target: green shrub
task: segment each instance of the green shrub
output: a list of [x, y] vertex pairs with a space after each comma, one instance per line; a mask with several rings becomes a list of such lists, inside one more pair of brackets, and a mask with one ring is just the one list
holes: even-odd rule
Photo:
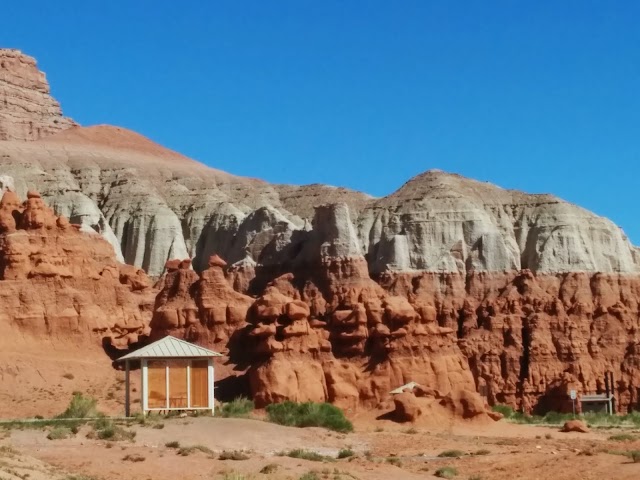
[[463, 456], [465, 455], [464, 451], [452, 449], [454, 450], [448, 450], [444, 451], [439, 454], [438, 453], [438, 457], [445, 458], [458, 458]]
[[630, 456], [633, 462], [636, 463], [640, 463], [640, 451], [636, 450], [630, 452]]
[[354, 456], [355, 453], [349, 448], [345, 448], [347, 449], [341, 449], [338, 454], [337, 458], [340, 459], [346, 458]]
[[512, 407], [511, 407], [507, 405], [497, 404], [493, 406], [492, 405], [492, 410], [501, 414], [507, 419], [512, 417], [515, 413]]
[[312, 461], [333, 461], [333, 458], [322, 455], [315, 452], [302, 449], [296, 449], [286, 452], [281, 452], [277, 455], [282, 456], [288, 456], [288, 457], [300, 459]]
[[69, 427], [60, 426], [52, 429], [47, 435], [47, 439], [52, 440], [57, 440], [69, 438], [74, 435]]
[[335, 406], [328, 403], [316, 403], [312, 402], [298, 403], [286, 401], [282, 403], [268, 405], [266, 409], [269, 421], [283, 425], [301, 427], [321, 427], [340, 432], [349, 432], [353, 431], [353, 426], [340, 409]]
[[251, 457], [242, 451], [237, 450], [235, 451], [223, 451], [219, 456], [219, 460], [234, 460], [239, 461], [243, 460], [247, 460]]
[[248, 417], [250, 413], [254, 410], [255, 406], [253, 401], [244, 397], [239, 397], [230, 402], [223, 404], [218, 410], [218, 415], [224, 418], [244, 418]]
[[90, 397], [85, 397], [79, 392], [74, 392], [73, 396], [67, 409], [56, 418], [85, 418], [97, 415], [97, 408], [96, 410], [97, 401]]
[[436, 470], [435, 475], [436, 477], [448, 479], [454, 478], [458, 473], [456, 468], [452, 467], [446, 466], [448, 467], [442, 467]]

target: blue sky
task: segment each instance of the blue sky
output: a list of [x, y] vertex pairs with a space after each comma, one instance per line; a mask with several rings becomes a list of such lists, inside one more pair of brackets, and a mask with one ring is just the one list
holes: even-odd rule
[[234, 173], [282, 183], [325, 183], [349, 187], [380, 196], [391, 193], [414, 175], [435, 167], [510, 188], [552, 193], [608, 217], [621, 226], [635, 244], [640, 244], [638, 215], [640, 178], [640, 2], [604, 1], [396, 1], [263, 1], [32, 1], [26, 0], [2, 6], [1, 46], [18, 48], [37, 58], [66, 114], [85, 125], [105, 123], [127, 127], [211, 166]]

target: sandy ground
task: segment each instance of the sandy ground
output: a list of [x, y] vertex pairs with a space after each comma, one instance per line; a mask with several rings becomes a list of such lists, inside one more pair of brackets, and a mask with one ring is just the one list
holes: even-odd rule
[[[608, 452], [640, 450], [640, 432], [635, 432], [636, 440], [621, 442], [608, 439], [618, 430], [593, 430], [589, 434], [561, 433], [554, 428], [511, 424], [501, 421], [487, 426], [463, 423], [429, 428], [398, 425], [387, 421], [356, 423], [355, 433], [341, 434], [315, 428], [302, 429], [278, 426], [259, 420], [197, 417], [164, 419], [162, 429], [138, 425], [129, 428], [137, 433], [134, 441], [108, 442], [85, 437], [92, 429], [85, 425], [75, 437], [63, 440], [47, 440], [47, 430], [7, 430], [0, 434], [0, 474], [1, 479], [105, 480], [120, 479], [126, 480], [277, 479], [298, 479], [307, 472], [315, 472], [320, 479], [369, 479], [376, 480], [437, 478], [433, 475], [439, 467], [452, 466], [457, 469], [459, 479], [509, 480], [518, 479], [640, 479], [640, 464], [635, 464], [626, 456]], [[327, 462], [316, 462], [279, 456], [279, 452], [300, 448], [335, 457], [340, 449], [349, 447], [356, 453], [354, 457]], [[212, 450], [213, 454], [197, 452], [182, 456], [164, 444], [175, 441], [184, 446], [202, 445]], [[249, 458], [245, 460], [218, 460], [220, 452], [242, 449]], [[461, 458], [439, 458], [437, 454], [450, 449], [458, 449], [468, 454]], [[269, 474], [258, 473], [268, 464], [277, 464], [276, 471]], [[125, 460], [126, 455], [137, 456], [140, 461]], [[483, 449], [483, 455], [473, 454]]]

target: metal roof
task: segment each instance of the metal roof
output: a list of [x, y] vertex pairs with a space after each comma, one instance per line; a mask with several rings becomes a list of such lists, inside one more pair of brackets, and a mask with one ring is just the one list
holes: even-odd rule
[[417, 383], [412, 381], [391, 391], [390, 394], [399, 394], [403, 392], [408, 389], [411, 390], [416, 386], [420, 384]]
[[169, 335], [157, 341], [120, 358], [116, 361], [145, 358], [182, 358], [205, 357], [213, 357], [222, 356], [221, 354]]

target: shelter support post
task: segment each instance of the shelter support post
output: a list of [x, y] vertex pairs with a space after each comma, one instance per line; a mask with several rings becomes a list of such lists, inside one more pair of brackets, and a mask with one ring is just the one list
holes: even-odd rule
[[141, 402], [142, 412], [143, 416], [146, 416], [148, 409], [148, 364], [147, 359], [141, 359]]
[[126, 360], [125, 363], [125, 417], [130, 417], [130, 367], [129, 360]]
[[208, 407], [211, 411], [212, 416], [215, 414], [214, 409], [215, 402], [214, 397], [214, 373], [213, 358], [209, 358], [208, 361], [207, 378], [208, 398]]

